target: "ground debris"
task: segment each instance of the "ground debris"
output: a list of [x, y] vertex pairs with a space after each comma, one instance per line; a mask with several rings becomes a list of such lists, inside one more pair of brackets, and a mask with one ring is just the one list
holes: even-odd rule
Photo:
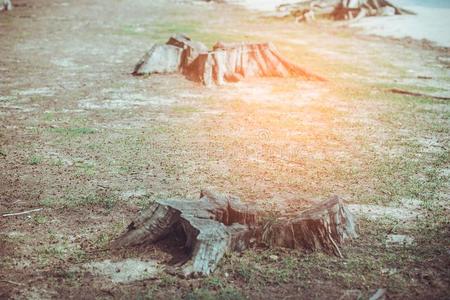
[[409, 91], [402, 89], [396, 88], [392, 88], [394, 89], [390, 89], [390, 92], [398, 94], [406, 95], [411, 96], [420, 97], [431, 98], [439, 100], [450, 100], [450, 97], [434, 95], [427, 94], [416, 92]]
[[25, 215], [35, 212], [41, 211], [44, 208], [37, 208], [39, 209], [34, 209], [20, 212], [14, 213], [9, 213], [1, 215], [4, 217], [13, 216]]
[[390, 247], [395, 246], [409, 246], [414, 244], [414, 238], [411, 237], [407, 235], [397, 234], [390, 234], [387, 236], [386, 245], [386, 246]]

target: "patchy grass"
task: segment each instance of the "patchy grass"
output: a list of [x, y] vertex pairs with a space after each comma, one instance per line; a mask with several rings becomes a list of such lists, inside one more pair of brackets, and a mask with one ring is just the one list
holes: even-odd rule
[[172, 107], [171, 110], [173, 113], [180, 114], [189, 114], [202, 111], [198, 108], [193, 106], [174, 106], [176, 107]]
[[43, 159], [41, 156], [37, 155], [32, 155], [28, 160], [28, 164], [31, 165], [38, 165], [42, 163]]
[[44, 246], [43, 246], [37, 250], [37, 254], [39, 258], [39, 264], [42, 266], [47, 266], [52, 263], [55, 259], [61, 261], [70, 261], [74, 263], [78, 263], [83, 262], [87, 254], [77, 245], [72, 244], [65, 240], [53, 244]]
[[[244, 298], [303, 299], [337, 298], [348, 295], [366, 299], [380, 287], [388, 288], [388, 297], [395, 299], [448, 298], [448, 218], [450, 109], [446, 101], [392, 94], [386, 90], [394, 87], [413, 89], [415, 84], [403, 84], [401, 80], [413, 80], [408, 69], [424, 69], [446, 76], [441, 68], [423, 61], [417, 57], [437, 57], [443, 53], [370, 38], [358, 38], [353, 31], [316, 26], [300, 26], [287, 20], [263, 19], [229, 6], [196, 5], [147, 2], [113, 1], [110, 15], [97, 14], [98, 21], [89, 22], [79, 34], [69, 34], [79, 23], [69, 19], [47, 39], [40, 39], [41, 30], [46, 29], [47, 9], [38, 8], [45, 17], [33, 20], [33, 26], [19, 18], [16, 25], [31, 34], [26, 39], [9, 25], [15, 15], [8, 15], [5, 32], [10, 42], [0, 45], [7, 58], [3, 61], [6, 91], [13, 90], [25, 78], [36, 86], [46, 86], [54, 79], [40, 72], [47, 69], [60, 75], [65, 88], [55, 91], [55, 97], [35, 96], [9, 101], [17, 107], [6, 108], [2, 116], [6, 129], [1, 132], [0, 164], [5, 178], [1, 185], [2, 211], [19, 211], [27, 207], [45, 206], [45, 214], [11, 218], [3, 231], [8, 237], [0, 236], [1, 277], [27, 284], [9, 293], [20, 298], [33, 298], [27, 293], [29, 285], [55, 294], [39, 294], [43, 299], [59, 293], [64, 298], [71, 296], [153, 299], [240, 299]], [[284, 249], [254, 249], [228, 255], [214, 274], [208, 278], [184, 279], [165, 274], [155, 280], [114, 286], [106, 279], [67, 270], [81, 262], [137, 256], [166, 262], [171, 259], [152, 248], [129, 249], [122, 257], [107, 249], [110, 241], [120, 233], [138, 213], [154, 200], [174, 197], [196, 199], [200, 188], [208, 187], [238, 195], [245, 201], [258, 201], [271, 210], [271, 203], [287, 198], [305, 205], [337, 194], [348, 202], [400, 206], [405, 198], [419, 201], [421, 217], [410, 225], [386, 218], [376, 221], [360, 220], [361, 237], [343, 247], [344, 259]], [[165, 42], [170, 35], [181, 32], [210, 46], [217, 41], [273, 41], [285, 56], [327, 78], [328, 82], [320, 84], [298, 80], [253, 81], [248, 89], [244, 83], [205, 90], [170, 76], [129, 77], [130, 53], [138, 53], [146, 42]], [[152, 103], [127, 109], [80, 109], [79, 101], [91, 97], [108, 101], [111, 96], [136, 93], [151, 98], [155, 95], [174, 97], [188, 87], [193, 96], [186, 103], [181, 96], [176, 104], [160, 106]], [[87, 67], [51, 69], [46, 52], [66, 57], [69, 48], [75, 61], [83, 62]], [[414, 236], [416, 246], [388, 247], [385, 242], [389, 233]], [[12, 67], [11, 62], [37, 56], [33, 66]], [[86, 6], [86, 12], [76, 5], [80, 18], [91, 20], [94, 6]], [[121, 199], [122, 192], [146, 190], [146, 195]], [[69, 10], [52, 6], [51, 15], [66, 16]], [[422, 92], [441, 92], [431, 84], [417, 87]]]
[[49, 130], [50, 132], [58, 134], [69, 137], [76, 137], [88, 134], [93, 134], [97, 131], [93, 128], [85, 127], [75, 127], [71, 128], [50, 128]]
[[114, 195], [104, 195], [97, 193], [89, 192], [85, 194], [80, 194], [76, 192], [72, 192], [68, 191], [65, 196], [57, 197], [47, 197], [41, 200], [40, 204], [45, 207], [53, 208], [76, 209], [81, 209], [84, 207], [94, 206], [98, 206], [109, 210], [115, 207], [119, 201], [118, 197]]

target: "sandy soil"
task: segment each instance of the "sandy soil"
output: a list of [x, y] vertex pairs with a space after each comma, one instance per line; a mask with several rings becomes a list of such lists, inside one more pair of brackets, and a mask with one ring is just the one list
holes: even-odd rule
[[[409, 97], [390, 93], [389, 88], [398, 87], [430, 94], [449, 93], [449, 50], [414, 42], [359, 35], [354, 29], [337, 29], [325, 24], [306, 26], [265, 18], [236, 6], [213, 3], [130, 0], [29, 1], [17, 0], [15, 10], [0, 17], [0, 214], [42, 208], [38, 213], [14, 217], [0, 217], [0, 298], [25, 299], [143, 299], [246, 299], [305, 299], [366, 298], [382, 286], [393, 299], [418, 298], [448, 298], [448, 215], [449, 175], [448, 140], [450, 124], [448, 102], [425, 97]], [[148, 203], [156, 199], [170, 197], [195, 199], [204, 186], [240, 196], [244, 201], [266, 203], [269, 210], [273, 201], [291, 201], [302, 207], [336, 194], [353, 204], [360, 217], [361, 237], [343, 247], [345, 259], [294, 250], [258, 248], [228, 255], [216, 273], [209, 278], [181, 279], [166, 273], [152, 276], [154, 261], [160, 267], [171, 263], [175, 250], [182, 252], [179, 241], [166, 240], [155, 246], [147, 246], [110, 252], [108, 245]], [[210, 45], [216, 41], [273, 41], [286, 57], [327, 78], [326, 83], [274, 78], [258, 79], [207, 89], [178, 75], [157, 75], [145, 78], [129, 75], [135, 63], [154, 42], [162, 42], [176, 32], [183, 32]], [[148, 269], [149, 277], [112, 276], [111, 272], [133, 271], [135, 264]], [[411, 236], [411, 245], [386, 246], [390, 234]], [[419, 204], [404, 208], [405, 198]], [[374, 220], [366, 217], [372, 210], [380, 217]], [[399, 218], [405, 211], [414, 218]]]
[[398, 4], [414, 12], [418, 15], [412, 16], [409, 15], [389, 17], [389, 21], [384, 18], [366, 18], [352, 26], [363, 28], [366, 33], [384, 36], [400, 38], [408, 37], [420, 40], [425, 39], [433, 42], [440, 46], [446, 47], [450, 47], [450, 35], [447, 28], [450, 28], [450, 7], [435, 7], [411, 3], [407, 1], [400, 1]]

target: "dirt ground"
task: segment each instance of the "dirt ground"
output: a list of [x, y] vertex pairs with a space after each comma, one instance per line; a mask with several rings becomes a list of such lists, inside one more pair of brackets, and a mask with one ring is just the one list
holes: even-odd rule
[[[78, 299], [364, 299], [384, 287], [389, 299], [445, 299], [450, 297], [449, 158], [450, 108], [449, 101], [393, 94], [388, 91], [393, 87], [434, 95], [448, 96], [450, 88], [450, 51], [425, 41], [395, 40], [362, 35], [355, 29], [341, 28], [327, 22], [301, 26], [288, 20], [274, 20], [232, 5], [185, 1], [103, 0], [79, 1], [17, 0], [13, 11], [0, 14], [0, 214], [43, 208], [32, 214], [0, 218], [0, 298], [27, 299], [73, 298]], [[167, 241], [158, 247], [151, 246], [112, 252], [107, 246], [147, 204], [156, 199], [171, 197], [194, 199], [205, 186], [236, 195], [244, 201], [267, 204], [268, 209], [275, 201], [289, 201], [306, 206], [334, 195], [342, 197], [359, 216], [360, 238], [343, 246], [344, 259], [285, 249], [254, 249], [228, 255], [210, 278], [181, 279], [161, 271], [147, 278], [121, 282], [86, 265], [110, 260], [102, 270], [115, 270], [111, 263], [128, 259], [138, 259], [162, 266], [172, 259], [166, 250], [173, 241]], [[216, 41], [271, 41], [291, 60], [328, 79], [326, 83], [308, 82], [297, 79], [255, 79], [219, 87], [205, 88], [178, 75], [157, 75], [144, 78], [130, 76], [134, 64], [153, 43], [166, 41], [171, 34], [182, 32], [211, 46]], [[407, 236], [399, 243], [395, 236]]]

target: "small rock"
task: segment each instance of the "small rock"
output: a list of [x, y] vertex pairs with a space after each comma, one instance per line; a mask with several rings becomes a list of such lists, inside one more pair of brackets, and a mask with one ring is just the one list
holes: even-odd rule
[[178, 283], [179, 287], [184, 290], [186, 290], [190, 289], [190, 285], [189, 281], [185, 280], [180, 280]]
[[409, 246], [414, 244], [414, 238], [407, 235], [395, 234], [390, 234], [387, 236], [386, 245], [387, 246], [394, 246], [396, 245]]
[[371, 300], [379, 300], [386, 299], [386, 289], [382, 288], [380, 288], [368, 299]]
[[397, 273], [399, 271], [395, 268], [382, 268], [381, 271], [382, 275], [383, 274], [393, 275]]
[[271, 255], [270, 254], [269, 259], [273, 261], [278, 261], [279, 257], [276, 255]]
[[190, 281], [190, 286], [192, 290], [196, 290], [196, 289], [200, 288], [201, 284], [202, 283], [198, 280], [194, 280], [196, 279]]
[[147, 193], [146, 191], [142, 189], [137, 189], [139, 190], [124, 191], [126, 192], [121, 193], [121, 197], [123, 200], [127, 200], [135, 198], [141, 198], [147, 195]]

